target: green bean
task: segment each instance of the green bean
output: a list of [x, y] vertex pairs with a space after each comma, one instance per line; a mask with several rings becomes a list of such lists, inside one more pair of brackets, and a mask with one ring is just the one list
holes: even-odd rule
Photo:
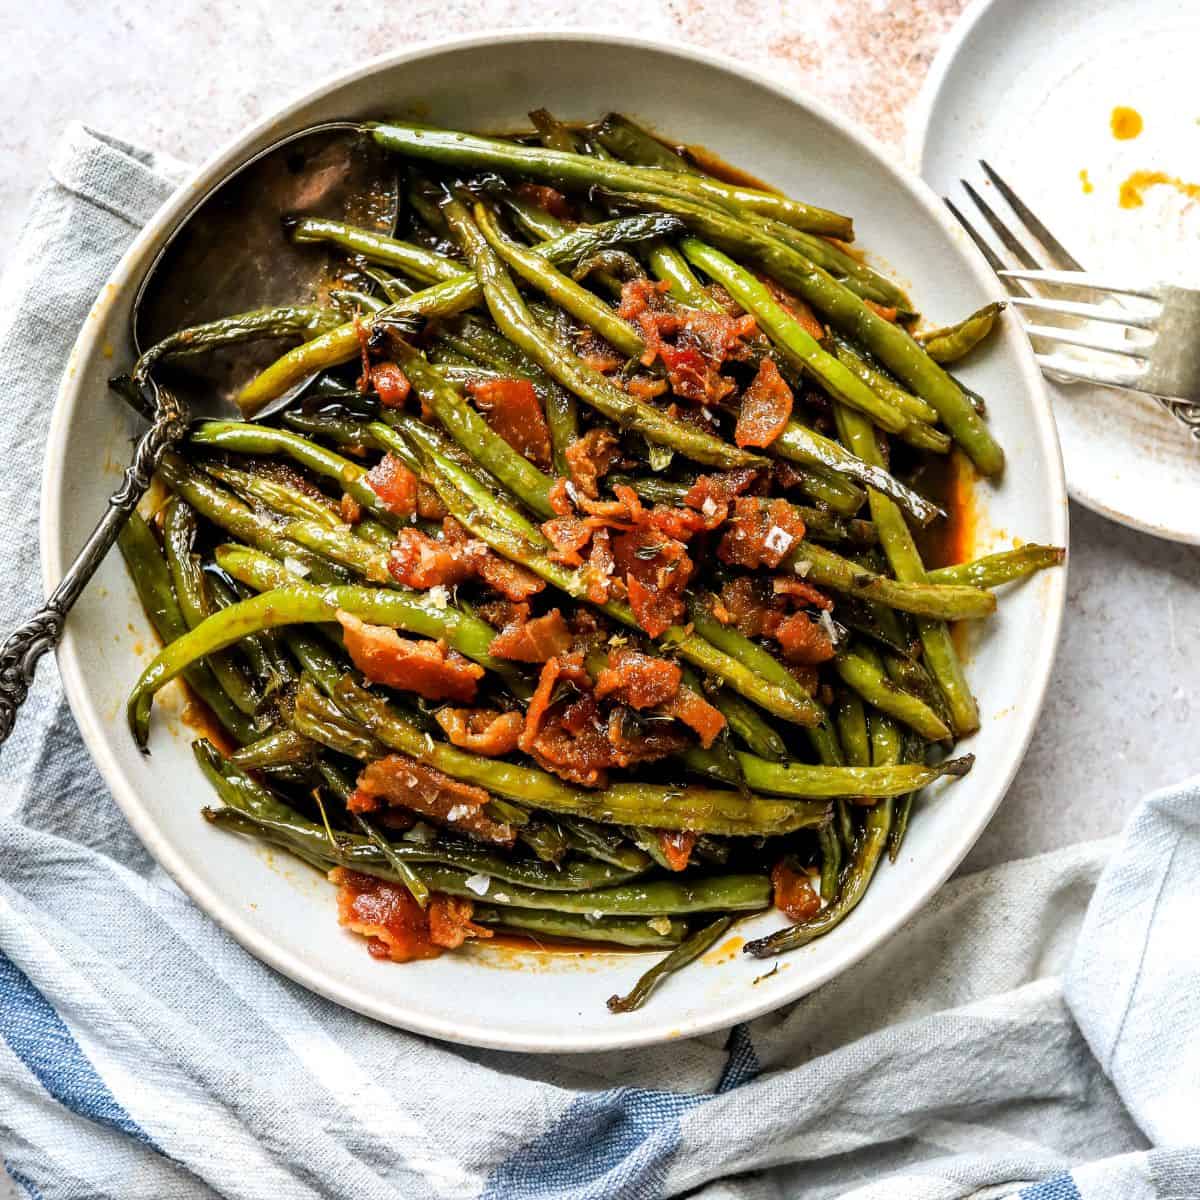
[[[149, 526], [136, 511], [123, 527], [118, 539], [118, 546], [145, 612], [164, 644], [169, 645], [185, 635], [188, 628], [172, 588], [170, 574], [162, 553]], [[252, 724], [223, 691], [209, 668], [202, 663], [196, 663], [184, 673], [184, 678], [190, 688], [211, 710], [224, 729], [240, 744], [249, 744], [258, 736]]]
[[801, 567], [806, 580], [824, 587], [916, 615], [952, 620], [981, 618], [992, 614], [996, 607], [995, 597], [989, 592], [971, 586], [904, 582], [879, 575], [825, 547], [801, 539], [789, 552], [783, 564], [792, 568]]
[[[946, 760], [936, 766], [911, 765], [883, 768], [860, 766], [815, 765], [791, 761], [771, 762], [743, 752], [737, 752], [742, 775], [753, 792], [813, 800], [846, 798], [895, 796], [924, 786], [943, 775], [959, 777], [971, 770], [973, 759], [970, 755]], [[689, 770], [726, 783], [720, 763], [710, 752], [693, 746], [682, 753], [681, 760]]]
[[385, 524], [396, 525], [397, 520], [367, 481], [367, 469], [296, 433], [263, 425], [229, 421], [207, 421], [191, 434], [191, 440], [194, 445], [246, 454], [283, 454], [299, 464], [335, 482], [358, 503]]
[[[942, 693], [951, 717], [951, 727], [955, 734], [963, 737], [979, 728], [978, 711], [945, 621], [918, 617], [917, 628], [924, 652], [925, 663]], [[902, 582], [923, 583], [926, 577], [918, 549], [903, 516], [888, 497], [872, 491], [869, 496], [872, 514], [882, 547], [897, 579]], [[842, 436], [861, 457], [877, 464], [883, 464], [874, 432], [859, 415], [836, 405], [835, 414]]]
[[847, 761], [851, 766], [862, 767], [869, 765], [871, 761], [870, 744], [868, 738], [866, 713], [860, 696], [854, 691], [841, 691], [834, 712], [834, 716], [840, 742], [843, 748]]
[[645, 351], [645, 342], [635, 329], [592, 293], [556, 268], [532, 250], [520, 246], [503, 235], [486, 207], [477, 204], [475, 211], [476, 223], [494, 252], [523, 279], [572, 316], [597, 332], [628, 358], [639, 358]]
[[589, 913], [583, 915], [481, 905], [476, 904], [472, 918], [477, 923], [526, 936], [536, 943], [538, 935], [577, 941], [593, 941], [639, 948], [656, 948], [674, 945], [682, 941], [686, 933], [685, 922], [664, 918], [654, 919], [652, 925], [647, 919], [614, 917], [592, 919]]
[[363, 727], [347, 718], [338, 706], [317, 690], [311, 680], [306, 679], [300, 684], [292, 712], [291, 720], [294, 731], [311, 742], [319, 744], [347, 757], [362, 761], [369, 761], [385, 756], [388, 750]]
[[624, 835], [657, 866], [668, 871], [673, 871], [671, 863], [662, 847], [659, 832], [652, 829], [631, 826], [623, 830]]
[[[917, 792], [911, 792], [894, 800], [893, 821], [887, 837], [887, 849], [889, 861], [896, 862], [906, 834], [913, 806]], [[901, 756], [903, 761], [923, 761], [925, 750], [925, 744], [914, 735], [907, 733], [904, 737]]]
[[293, 409], [283, 414], [284, 423], [307, 435], [328, 437], [340, 445], [357, 451], [376, 448], [366, 432], [365, 424], [357, 420], [325, 413], [307, 413]]
[[552, 480], [500, 437], [424, 359], [415, 349], [396, 338], [395, 345], [399, 362], [425, 403], [430, 406], [438, 420], [460, 446], [536, 513], [547, 519], [554, 514], [548, 496]]
[[845, 650], [834, 659], [834, 667], [842, 681], [860, 694], [865, 701], [909, 726], [931, 741], [938, 741], [950, 738], [951, 731], [932, 709], [921, 700], [897, 687], [861, 655]]
[[[193, 552], [197, 528], [195, 513], [187, 503], [174, 496], [165, 507], [163, 518], [163, 541], [167, 565], [177, 601], [188, 630], [197, 627], [213, 610], [198, 557]], [[204, 661], [227, 696], [243, 714], [252, 717], [258, 709], [262, 699], [233, 659], [227, 654], [217, 653], [208, 656]]]
[[372, 582], [392, 586], [396, 584], [388, 569], [388, 555], [384, 549], [354, 535], [349, 526], [331, 527], [316, 521], [296, 520], [284, 525], [284, 535], [310, 550], [331, 560]]
[[467, 273], [463, 263], [424, 248], [387, 236], [376, 231], [353, 226], [344, 222], [321, 218], [285, 218], [284, 225], [292, 240], [298, 243], [329, 243], [352, 255], [358, 255], [372, 262], [396, 268], [427, 284], [452, 280]]
[[287, 764], [301, 764], [310, 763], [316, 755], [317, 747], [315, 743], [294, 730], [286, 729], [273, 732], [243, 747], [230, 757], [230, 761], [245, 770], [250, 770]]
[[631, 990], [623, 997], [616, 993], [607, 1000], [607, 1007], [611, 1013], [625, 1013], [634, 1011], [642, 1006], [663, 979], [687, 966], [711, 948], [733, 923], [733, 917], [724, 916], [716, 919], [689, 935], [678, 947], [638, 979]]
[[702, 286], [690, 268], [686, 258], [675, 246], [667, 242], [650, 246], [646, 252], [648, 264], [651, 272], [658, 281], [668, 283], [668, 295], [680, 305], [709, 311], [721, 311], [721, 306]]
[[388, 864], [420, 908], [425, 909], [430, 898], [430, 888], [411, 864], [400, 857], [374, 826], [360, 813], [354, 811], [353, 815], [359, 827], [384, 857]]
[[205, 462], [202, 468], [245, 500], [262, 504], [281, 515], [298, 519], [319, 521], [332, 527], [342, 523], [337, 507], [329, 498], [315, 490], [309, 492], [291, 483], [255, 470], [246, 470], [218, 462]]
[[758, 958], [768, 957], [800, 947], [827, 933], [847, 917], [860, 902], [873, 876], [886, 844], [893, 817], [893, 802], [889, 799], [880, 802], [866, 811], [863, 833], [858, 841], [851, 860], [844, 870], [837, 897], [822, 910], [808, 920], [747, 943], [742, 952]]
[[1029, 576], [1041, 570], [1061, 564], [1065, 558], [1065, 548], [1030, 543], [1012, 550], [996, 553], [969, 562], [938, 568], [926, 572], [926, 581], [938, 585], [951, 584], [990, 588]]
[[902, 654], [889, 653], [884, 655], [884, 666], [890, 680], [904, 690], [916, 696], [930, 707], [947, 726], [953, 728], [954, 722], [941, 692], [925, 667], [919, 660]]
[[[236, 398], [244, 414], [250, 415], [314, 373], [351, 360], [360, 353], [359, 331], [354, 322], [346, 322], [288, 352], [248, 383]], [[610, 246], [671, 236], [680, 226], [674, 218], [652, 214], [609, 221], [597, 226], [581, 226], [536, 248], [538, 253], [557, 265], [567, 265]], [[440, 319], [457, 314], [482, 302], [482, 289], [474, 275], [465, 275], [413, 294], [391, 305], [364, 325], [372, 328], [376, 321], [387, 321], [411, 314]]]
[[561, 187], [585, 189], [597, 185], [621, 191], [643, 190], [697, 197], [724, 205], [764, 213], [807, 231], [852, 240], [853, 228], [849, 218], [769, 192], [724, 183], [701, 176], [635, 167], [610, 160], [525, 146], [461, 133], [390, 122], [371, 125], [373, 136], [386, 149], [408, 157], [452, 167], [489, 168], [505, 173], [515, 173]]
[[175, 453], [166, 453], [159, 462], [158, 473], [171, 490], [180, 496], [202, 516], [243, 541], [280, 560], [291, 559], [316, 582], [340, 582], [344, 575], [301, 546], [284, 538], [273, 522], [207, 478]]
[[[252, 678], [261, 682], [264, 698], [270, 698], [298, 682], [299, 676], [278, 637], [270, 632], [241, 639], [238, 648], [247, 660]], [[228, 575], [213, 561], [204, 567], [208, 588], [215, 606], [222, 609], [250, 596], [252, 591]]]
[[532, 316], [501, 259], [491, 247], [479, 228], [490, 229], [490, 215], [482, 205], [476, 205], [474, 222], [460, 203], [450, 200], [442, 209], [465, 249], [480, 279], [490, 311], [504, 334], [532, 358], [558, 382], [619, 426], [641, 432], [649, 441], [666, 446], [700, 462], [726, 468], [760, 464], [765, 460], [674, 418], [616, 387], [610, 380], [544, 334]]
[[826, 904], [832, 904], [836, 898], [840, 887], [840, 877], [843, 858], [843, 843], [835, 826], [831, 824], [818, 829], [818, 844], [820, 855], [819, 895]]
[[299, 335], [309, 337], [325, 332], [338, 322], [337, 314], [331, 310], [311, 307], [287, 306], [277, 308], [252, 311], [179, 330], [151, 346], [138, 359], [131, 373], [134, 383], [139, 385], [148, 379], [155, 367], [255, 340]]
[[337, 308], [342, 317], [348, 317], [352, 320], [364, 312], [374, 315], [387, 306], [387, 301], [360, 291], [345, 289], [332, 289], [329, 293], [330, 300]]
[[991, 302], [954, 325], [934, 330], [918, 336], [918, 341], [932, 359], [940, 364], [953, 363], [964, 357], [990, 334], [1004, 306], [1003, 302]]
[[422, 761], [455, 778], [463, 778], [496, 794], [551, 812], [584, 817], [601, 823], [733, 835], [782, 832], [819, 825], [825, 818], [824, 804], [769, 800], [756, 796], [747, 801], [736, 793], [704, 787], [662, 786], [636, 782], [612, 784], [604, 789], [589, 790], [573, 787], [542, 770], [486, 759], [428, 737], [391, 707], [345, 678], [335, 693], [339, 706], [392, 749]]
[[898, 503], [918, 524], [925, 526], [944, 514], [938, 506], [898, 481], [885, 470], [881, 463], [869, 462], [836, 442], [822, 436], [793, 419], [771, 446], [773, 454], [815, 469], [825, 469], [863, 486], [874, 488]]
[[447, 608], [441, 610], [422, 594], [396, 589], [383, 589], [352, 586], [322, 587], [298, 582], [257, 595], [210, 616], [201, 624], [163, 649], [143, 672], [126, 704], [130, 725], [139, 746], [146, 744], [153, 695], [164, 685], [202, 657], [234, 644], [247, 634], [290, 624], [324, 622], [342, 609], [368, 622], [400, 628], [407, 632], [446, 640], [451, 646], [486, 666], [504, 669], [507, 665], [486, 654], [495, 632], [483, 622]]
[[665, 212], [683, 218], [694, 232], [728, 252], [748, 255], [773, 277], [811, 305], [841, 331], [877, 358], [918, 396], [937, 410], [943, 425], [985, 476], [1003, 472], [1004, 453], [959, 387], [902, 327], [884, 319], [863, 303], [862, 299], [793, 249], [734, 216], [693, 200], [650, 194], [641, 194], [625, 197], [642, 209]]
[[797, 368], [813, 376], [835, 398], [865, 413], [887, 431], [898, 432], [907, 426], [909, 418], [884, 397], [863, 382], [817, 342], [794, 317], [773, 299], [769, 291], [753, 274], [725, 255], [693, 237], [685, 237], [679, 244], [688, 261], [724, 287], [743, 309], [752, 315], [780, 352]]
[[557, 819], [566, 836], [570, 849], [601, 861], [633, 871], [642, 871], [651, 864], [650, 856], [635, 846], [627, 845], [621, 836], [601, 826], [579, 818], [558, 814]]
[[729, 728], [746, 746], [757, 757], [777, 762], [783, 760], [787, 755], [786, 744], [778, 733], [756, 709], [737, 694], [726, 689], [722, 689], [711, 699], [726, 719]]
[[938, 413], [931, 405], [901, 388], [858, 353], [844, 337], [835, 334], [833, 341], [836, 358], [869, 387], [912, 420], [933, 424], [938, 421]]

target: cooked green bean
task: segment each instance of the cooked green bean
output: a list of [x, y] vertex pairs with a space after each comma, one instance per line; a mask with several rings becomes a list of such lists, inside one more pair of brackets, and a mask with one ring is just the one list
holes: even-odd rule
[[640, 1008], [663, 979], [690, 964], [711, 948], [733, 923], [733, 917], [719, 917], [690, 935], [670, 954], [641, 976], [630, 991], [623, 997], [615, 994], [608, 999], [607, 1006], [612, 1013], [627, 1013]]
[[990, 334], [1004, 306], [1003, 302], [991, 302], [956, 324], [919, 335], [917, 339], [931, 358], [940, 364], [953, 363], [964, 357]]
[[300, 243], [330, 243], [351, 254], [362, 256], [372, 262], [399, 269], [412, 277], [428, 284], [452, 280], [468, 272], [462, 263], [419, 246], [390, 237], [373, 230], [360, 228], [343, 222], [324, 218], [305, 217], [285, 220], [285, 227], [293, 241]]
[[932, 709], [922, 701], [897, 687], [862, 656], [851, 651], [844, 651], [835, 658], [835, 668], [842, 681], [861, 695], [866, 702], [906, 724], [931, 741], [939, 741], [951, 737], [951, 731]]
[[927, 582], [938, 585], [951, 584], [987, 588], [993, 588], [1028, 576], [1050, 567], [1059, 565], [1065, 560], [1065, 549], [1058, 547], [1028, 544], [1012, 550], [996, 553], [968, 562], [927, 571], [925, 575]]
[[557, 913], [504, 906], [476, 905], [472, 919], [481, 924], [523, 935], [536, 943], [538, 935], [574, 941], [593, 941], [615, 945], [642, 948], [668, 947], [680, 943], [687, 932], [685, 922], [662, 917], [649, 920], [631, 917], [606, 917], [594, 918], [589, 914]]

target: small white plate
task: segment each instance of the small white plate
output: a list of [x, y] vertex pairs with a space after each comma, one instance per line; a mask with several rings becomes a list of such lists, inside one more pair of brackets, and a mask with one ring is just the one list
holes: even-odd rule
[[[933, 190], [956, 201], [974, 225], [977, 211], [961, 189], [961, 178], [973, 183], [991, 204], [995, 189], [986, 183], [977, 160], [986, 159], [1088, 270], [1139, 280], [1173, 279], [1200, 287], [1200, 95], [1195, 88], [1195, 49], [1200, 46], [1200, 5], [1188, 0], [975, 0], [943, 47], [931, 68], [911, 125], [910, 157]], [[1115, 521], [1164, 538], [1200, 545], [1200, 445], [1150, 398], [1093, 387], [1049, 383], [1072, 498]], [[1172, 180], [1144, 188], [1141, 207], [1122, 207], [1122, 186], [1137, 172], [1160, 173]], [[1121, 140], [1111, 129], [1117, 107], [1133, 109], [1143, 121], [1139, 135]]]

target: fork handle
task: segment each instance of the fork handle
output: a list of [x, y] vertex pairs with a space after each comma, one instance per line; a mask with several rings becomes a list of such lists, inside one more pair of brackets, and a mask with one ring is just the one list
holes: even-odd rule
[[98, 568], [149, 485], [161, 457], [186, 431], [185, 413], [176, 403], [162, 405], [153, 425], [139, 438], [132, 461], [125, 471], [120, 487], [111, 496], [104, 514], [44, 605], [0, 645], [0, 745], [7, 740], [13, 729], [19, 710], [31, 688], [39, 659], [60, 641], [66, 616]]

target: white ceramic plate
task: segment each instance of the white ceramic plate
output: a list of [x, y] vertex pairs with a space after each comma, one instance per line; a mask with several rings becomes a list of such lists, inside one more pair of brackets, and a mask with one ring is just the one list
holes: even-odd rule
[[[673, 980], [640, 1012], [616, 1017], [605, 1011], [605, 997], [628, 986], [649, 963], [643, 954], [533, 955], [484, 946], [403, 967], [379, 963], [336, 924], [332, 889], [306, 867], [205, 825], [199, 809], [212, 798], [191, 758], [176, 699], [165, 693], [156, 711], [150, 757], [139, 755], [124, 726], [123, 700], [153, 647], [153, 636], [115, 553], [75, 609], [59, 654], [62, 677], [83, 736], [131, 824], [156, 858], [190, 895], [251, 952], [305, 986], [378, 1019], [446, 1039], [505, 1049], [579, 1051], [645, 1044], [722, 1028], [799, 997], [861, 958], [915, 911], [963, 859], [1002, 797], [1026, 749], [1049, 676], [1064, 602], [1064, 573], [1049, 572], [1014, 590], [972, 649], [969, 675], [982, 704], [983, 730], [966, 748], [979, 755], [975, 772], [949, 790], [933, 789], [916, 815], [899, 864], [882, 869], [858, 910], [829, 937], [779, 961], [779, 971], [756, 983], [772, 967], [724, 948]], [[528, 109], [544, 104], [566, 118], [590, 118], [617, 104], [679, 137], [699, 142], [797, 195], [853, 213], [867, 245], [897, 267], [935, 320], [953, 319], [993, 295], [995, 287], [922, 184], [897, 172], [873, 145], [824, 108], [711, 56], [606, 35], [548, 34], [481, 37], [422, 49], [377, 62], [325, 85], [256, 127], [206, 165], [139, 237], [103, 291], [81, 333], [62, 385], [48, 441], [41, 544], [47, 586], [55, 582], [101, 508], [125, 458], [134, 425], [104, 381], [128, 361], [127, 322], [132, 289], [191, 196], [280, 134], [324, 118], [412, 113], [456, 128], [512, 127]], [[1010, 471], [1001, 485], [979, 489], [978, 550], [1009, 544], [1011, 536], [1063, 544], [1067, 535], [1066, 499], [1053, 423], [1028, 347], [1007, 326], [969, 368], [970, 383], [991, 397], [993, 427], [1009, 453]], [[745, 939], [779, 924], [769, 913], [737, 929]]]
[[[1196, 101], [1194, 56], [1186, 51], [1200, 45], [1200, 8], [1189, 0], [980, 0], [964, 16], [932, 65], [911, 126], [913, 162], [935, 192], [955, 199], [975, 225], [976, 211], [958, 181], [985, 182], [977, 160], [986, 158], [1087, 269], [1137, 281], [1171, 278], [1200, 287], [1200, 193], [1166, 181], [1143, 190], [1141, 207], [1121, 207], [1121, 187], [1136, 172], [1159, 173], [1184, 185], [1200, 185], [1200, 102]], [[1151, 399], [1107, 389], [1050, 383], [1071, 496], [1100, 514], [1157, 536], [1200, 545], [1200, 446]], [[1112, 115], [1115, 107], [1131, 108], [1143, 119], [1142, 133], [1130, 139], [1113, 136]]]

